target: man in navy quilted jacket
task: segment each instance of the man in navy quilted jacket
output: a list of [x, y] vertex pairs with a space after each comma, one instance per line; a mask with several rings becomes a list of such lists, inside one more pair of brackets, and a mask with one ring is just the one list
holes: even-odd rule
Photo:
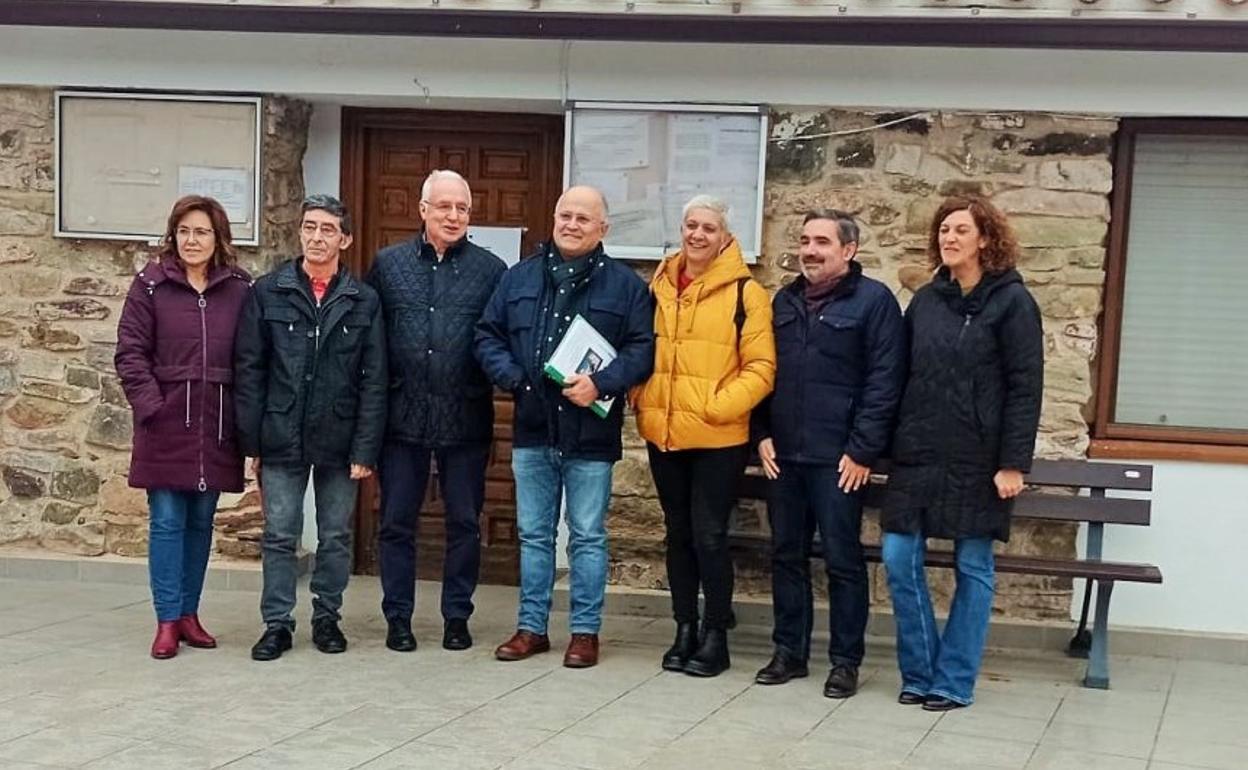
[[383, 593], [382, 608], [388, 623], [387, 646], [395, 651], [410, 652], [418, 646], [410, 624], [415, 605], [416, 541], [421, 504], [425, 496], [432, 458], [437, 463], [445, 521], [446, 545], [441, 602], [444, 623], [443, 648], [465, 650], [473, 643], [468, 627], [480, 565], [479, 515], [484, 502], [485, 476], [494, 422], [492, 387], [473, 356], [474, 327], [506, 267], [500, 258], [467, 240], [473, 198], [467, 181], [455, 171], [433, 170], [422, 185], [419, 212], [425, 226], [415, 238], [384, 248], [378, 253], [366, 281], [381, 295], [387, 332], [390, 383], [386, 437], [380, 462], [381, 513], [379, 557]]

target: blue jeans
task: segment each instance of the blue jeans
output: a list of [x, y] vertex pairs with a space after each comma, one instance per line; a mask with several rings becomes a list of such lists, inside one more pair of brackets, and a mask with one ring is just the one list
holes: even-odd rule
[[149, 575], [155, 611], [159, 622], [174, 621], [185, 615], [197, 613], [210, 551], [213, 528], [213, 519], [219, 496], [217, 491], [186, 491], [150, 488], [147, 492], [150, 513], [149, 522]]
[[859, 667], [865, 654], [864, 641], [869, 612], [869, 595], [866, 566], [861, 545], [862, 500], [860, 493], [845, 494], [838, 486], [840, 474], [835, 465], [784, 464], [780, 476], [768, 484], [768, 512], [772, 535], [772, 575], [774, 620], [773, 643], [794, 658], [805, 661], [809, 656], [813, 619], [813, 598], [810, 565], [811, 544], [816, 525], [819, 531], [828, 582], [830, 637], [828, 654], [831, 664]]
[[895, 615], [898, 660], [902, 678], [902, 691], [922, 696], [933, 695], [966, 705], [973, 703], [973, 692], [985, 644], [995, 588], [992, 538], [968, 538], [955, 541], [956, 565], [956, 589], [943, 633], [938, 635], [924, 568], [926, 545], [923, 535], [887, 533], [883, 535], [882, 549]]
[[443, 567], [441, 610], [444, 619], [468, 619], [473, 611], [472, 597], [478, 582], [481, 556], [479, 517], [484, 504], [485, 478], [490, 448], [488, 444], [472, 444], [434, 449], [401, 443], [386, 443], [380, 464], [381, 519], [378, 540], [379, 569], [383, 589], [382, 610], [387, 620], [410, 620], [414, 612], [417, 569], [417, 537], [421, 509], [427, 490], [431, 459], [436, 459], [444, 512], [445, 552]]
[[607, 576], [607, 555], [605, 517], [610, 498], [613, 463], [564, 458], [552, 447], [524, 447], [512, 449], [512, 466], [516, 484], [518, 529], [520, 544], [520, 592], [518, 629], [546, 635], [555, 573], [555, 541], [562, 493], [566, 498], [566, 512], [570, 535], [568, 548], [571, 574], [570, 607], [570, 629], [572, 633], [596, 634], [599, 630]]
[[318, 541], [314, 570], [310, 586], [313, 596], [313, 622], [323, 619], [339, 621], [343, 595], [349, 578], [352, 553], [352, 518], [359, 484], [350, 478], [348, 467], [284, 467], [263, 465], [261, 469], [261, 490], [265, 521], [262, 539], [262, 575], [261, 613], [266, 626], [281, 626], [293, 631], [295, 624], [292, 614], [296, 604], [297, 550], [301, 541], [304, 521], [303, 503], [310, 471], [314, 487]]

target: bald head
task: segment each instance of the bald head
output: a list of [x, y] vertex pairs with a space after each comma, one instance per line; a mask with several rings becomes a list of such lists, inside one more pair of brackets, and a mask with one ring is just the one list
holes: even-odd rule
[[595, 188], [587, 186], [574, 186], [565, 191], [557, 202], [554, 219], [554, 241], [564, 259], [574, 259], [585, 255], [597, 248], [604, 238], [609, 228], [607, 203], [604, 195]]

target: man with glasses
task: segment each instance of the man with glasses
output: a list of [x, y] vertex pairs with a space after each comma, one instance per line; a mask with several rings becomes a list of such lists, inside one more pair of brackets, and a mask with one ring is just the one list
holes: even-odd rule
[[[547, 629], [555, 569], [555, 534], [563, 496], [570, 537], [570, 642], [562, 663], [570, 668], [595, 666], [599, 658], [598, 639], [607, 573], [605, 516], [610, 499], [613, 463], [620, 459], [624, 393], [650, 376], [654, 361], [653, 305], [646, 285], [630, 268], [607, 257], [602, 242], [608, 230], [607, 205], [600, 191], [589, 187], [573, 187], [562, 194], [555, 209], [553, 241], [505, 273], [477, 326], [476, 355], [491, 380], [515, 396], [512, 462], [516, 485], [521, 581], [517, 632], [494, 652], [499, 660], [516, 661], [551, 649]], [[561, 387], [543, 374], [543, 367], [578, 314], [615, 348], [617, 358], [593, 372], [572, 374]], [[615, 399], [604, 418], [590, 409], [597, 399]]]
[[352, 276], [339, 257], [352, 241], [350, 216], [341, 202], [327, 195], [312, 195], [303, 201], [300, 237], [303, 254], [256, 281], [242, 313], [235, 343], [234, 386], [238, 443], [259, 479], [265, 516], [262, 544], [263, 587], [260, 606], [266, 630], [250, 652], [254, 660], [275, 660], [292, 647], [297, 574], [296, 550], [302, 538], [304, 494], [311, 474], [315, 495], [318, 544], [311, 586], [313, 596], [312, 641], [322, 653], [342, 653], [348, 644], [338, 625], [352, 557], [352, 519], [359, 480], [370, 475], [378, 460], [385, 425], [386, 367], [382, 308], [376, 292]]
[[418, 647], [410, 624], [415, 605], [416, 547], [419, 515], [426, 492], [432, 460], [436, 460], [444, 515], [446, 541], [440, 610], [444, 621], [443, 648], [462, 651], [473, 645], [468, 626], [480, 565], [479, 516], [484, 503], [485, 476], [493, 430], [492, 388], [472, 354], [474, 326], [506, 267], [500, 258], [466, 238], [473, 198], [467, 181], [455, 171], [435, 170], [423, 182], [419, 211], [424, 227], [415, 238], [380, 250], [366, 280], [380, 295], [385, 317], [391, 383], [386, 436], [379, 469], [381, 492], [379, 559], [383, 592], [382, 609], [388, 624], [387, 647], [405, 653]]

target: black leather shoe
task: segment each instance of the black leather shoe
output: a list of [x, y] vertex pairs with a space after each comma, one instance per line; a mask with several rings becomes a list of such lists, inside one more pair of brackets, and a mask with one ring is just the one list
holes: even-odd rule
[[271, 626], [266, 629], [262, 636], [251, 649], [251, 656], [254, 661], [269, 661], [278, 659], [286, 651], [292, 649], [292, 635], [289, 629], [279, 626]]
[[925, 701], [925, 696], [903, 690], [898, 697], [898, 703], [902, 705], [922, 705]]
[[795, 678], [803, 678], [808, 676], [808, 668], [806, 663], [795, 658], [781, 650], [777, 650], [768, 664], [756, 673], [755, 682], [762, 685], [777, 685], [786, 683]]
[[727, 633], [725, 629], [707, 628], [703, 632], [703, 638], [696, 653], [688, 659], [684, 671], [687, 674], [700, 677], [715, 677], [730, 667], [730, 661], [727, 640]]
[[965, 708], [967, 704], [962, 704], [940, 696], [929, 696], [924, 699], [922, 708], [926, 711], [941, 712], [949, 711], [961, 708]]
[[417, 650], [417, 641], [412, 632], [409, 621], [401, 619], [389, 619], [386, 640], [386, 647], [394, 651], [403, 652], [410, 652]]
[[339, 628], [337, 622], [331, 619], [323, 619], [313, 622], [312, 640], [317, 649], [323, 653], [334, 654], [345, 652], [347, 648], [347, 640]]
[[456, 619], [445, 620], [442, 644], [443, 648], [447, 650], [457, 651], [469, 649], [473, 645], [473, 640], [469, 631], [467, 619]]
[[858, 684], [858, 671], [857, 667], [842, 664], [834, 665], [825, 683], [823, 693], [826, 698], [841, 699], [851, 697], [857, 692]]
[[674, 643], [663, 655], [661, 665], [662, 669], [669, 671], [684, 671], [689, 659], [696, 653], [698, 645], [698, 634], [697, 629], [698, 623], [678, 623]]

